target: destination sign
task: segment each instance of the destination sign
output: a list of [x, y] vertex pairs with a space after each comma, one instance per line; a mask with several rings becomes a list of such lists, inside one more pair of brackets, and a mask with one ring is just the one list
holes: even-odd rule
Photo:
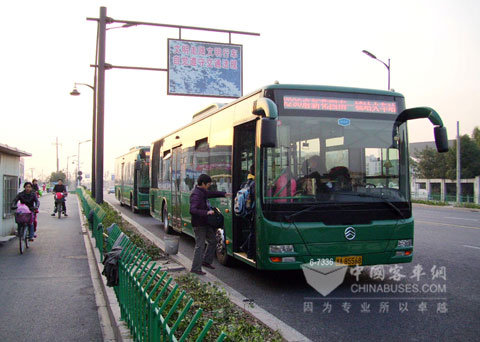
[[339, 111], [346, 112], [382, 113], [391, 114], [397, 114], [397, 107], [395, 102], [367, 100], [361, 99], [348, 99], [340, 98], [318, 97], [288, 96], [284, 96], [284, 109], [303, 110]]

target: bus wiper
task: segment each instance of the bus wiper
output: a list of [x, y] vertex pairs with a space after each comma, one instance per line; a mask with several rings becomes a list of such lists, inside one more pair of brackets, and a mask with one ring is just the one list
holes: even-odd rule
[[390, 206], [402, 219], [405, 219], [405, 217], [401, 210], [392, 202], [383, 196], [373, 195], [375, 194], [357, 193], [349, 193], [344, 195], [349, 195], [353, 196], [371, 198], [375, 198], [383, 200], [383, 202]]
[[337, 206], [338, 208], [338, 205], [327, 203], [318, 203], [320, 204], [313, 205], [311, 206], [294, 213], [290, 215], [285, 215], [284, 217], [287, 222], [292, 222], [292, 218], [293, 218], [301, 214], [312, 210], [322, 206], [329, 205]]

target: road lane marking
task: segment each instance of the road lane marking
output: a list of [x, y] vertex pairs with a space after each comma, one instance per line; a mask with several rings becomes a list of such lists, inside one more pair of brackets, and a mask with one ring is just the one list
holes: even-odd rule
[[480, 247], [478, 246], [464, 245], [462, 246], [476, 249], [480, 249]]
[[479, 219], [471, 219], [467, 218], [453, 217], [446, 217], [444, 218], [451, 219], [455, 219], [462, 220], [473, 221], [478, 222]]
[[415, 222], [430, 224], [439, 225], [454, 227], [464, 228], [473, 229], [480, 229], [480, 227], [465, 226], [453, 224], [449, 224], [436, 222], [429, 221], [415, 220]]

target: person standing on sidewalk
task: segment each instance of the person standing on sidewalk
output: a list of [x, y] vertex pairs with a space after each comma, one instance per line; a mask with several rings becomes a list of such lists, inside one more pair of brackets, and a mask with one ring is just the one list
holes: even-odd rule
[[[202, 265], [213, 270], [215, 268], [212, 264], [215, 252], [216, 242], [216, 232], [214, 228], [209, 226], [207, 222], [207, 216], [215, 214], [209, 205], [207, 198], [225, 197], [229, 195], [221, 191], [208, 191], [209, 188], [212, 182], [211, 177], [206, 174], [202, 174], [198, 177], [196, 186], [193, 190], [190, 197], [190, 208], [191, 220], [195, 236], [195, 244], [194, 255], [192, 263], [192, 267], [190, 272], [201, 275], [207, 274], [202, 271]], [[205, 242], [209, 243], [205, 252], [205, 251]]]

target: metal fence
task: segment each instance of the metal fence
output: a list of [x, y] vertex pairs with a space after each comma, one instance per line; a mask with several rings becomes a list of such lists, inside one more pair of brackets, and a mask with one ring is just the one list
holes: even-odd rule
[[[167, 341], [180, 342], [194, 339], [199, 342], [204, 340], [213, 323], [210, 318], [203, 327], [199, 326], [203, 309], [199, 309], [194, 313], [190, 310], [194, 301], [184, 291], [180, 291], [177, 285], [173, 285], [173, 278], [164, 271], [142, 250], [135, 245], [120, 229], [115, 223], [105, 231], [102, 221], [107, 213], [80, 187], [77, 192], [82, 202], [82, 209], [89, 220], [89, 227], [96, 241], [96, 246], [102, 254], [104, 250], [108, 252], [115, 246], [120, 246], [122, 250], [119, 261], [119, 285], [114, 287], [121, 310], [121, 318], [126, 322], [135, 341]], [[215, 341], [222, 342], [227, 336], [223, 331]]]
[[[434, 193], [426, 194], [426, 192], [418, 193], [412, 192], [411, 195], [411, 199], [414, 200], [420, 200], [431, 201], [442, 202], [442, 198], [440, 193]], [[474, 203], [475, 199], [473, 195], [464, 195], [460, 196], [460, 203]], [[457, 202], [457, 198], [455, 194], [454, 195], [450, 195], [446, 194], [444, 199], [443, 202], [448, 203], [455, 203]]]

